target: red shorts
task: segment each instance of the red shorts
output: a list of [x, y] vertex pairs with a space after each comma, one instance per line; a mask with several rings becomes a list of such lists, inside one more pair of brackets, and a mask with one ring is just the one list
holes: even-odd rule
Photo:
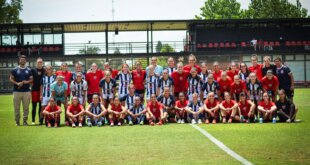
[[32, 102], [40, 102], [40, 92], [38, 91], [33, 91], [31, 92], [32, 98]]

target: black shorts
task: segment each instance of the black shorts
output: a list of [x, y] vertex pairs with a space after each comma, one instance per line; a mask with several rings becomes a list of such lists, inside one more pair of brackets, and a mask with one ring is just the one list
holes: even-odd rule
[[284, 90], [287, 97], [289, 98], [293, 98], [294, 96], [294, 90], [293, 90], [287, 89], [289, 90]]
[[136, 88], [135, 93], [138, 94], [144, 94], [145, 92], [144, 88], [143, 90], [137, 90]]

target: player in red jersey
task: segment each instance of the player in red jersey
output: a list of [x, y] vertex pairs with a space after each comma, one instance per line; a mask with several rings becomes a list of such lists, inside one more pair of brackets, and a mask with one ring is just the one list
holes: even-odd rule
[[228, 77], [226, 72], [224, 70], [221, 75], [221, 77], [222, 78], [218, 79], [218, 82], [220, 89], [218, 92], [219, 98], [220, 101], [224, 99], [224, 92], [231, 92], [231, 88], [232, 80]]
[[152, 94], [151, 96], [151, 100], [152, 101], [148, 102], [147, 107], [147, 115], [146, 113], [147, 121], [148, 119], [150, 125], [154, 126], [154, 122], [158, 122], [157, 125], [162, 125], [163, 123], [162, 119], [163, 113], [163, 108], [161, 103], [157, 101], [156, 95], [154, 94]]
[[213, 69], [212, 73], [214, 77], [214, 80], [217, 81], [218, 81], [219, 78], [221, 78], [222, 71], [219, 66], [219, 64], [216, 60], [213, 64]]
[[204, 109], [206, 111], [207, 115], [205, 122], [206, 124], [210, 124], [209, 123], [211, 120], [213, 124], [217, 124], [216, 123], [219, 119], [219, 111], [218, 113], [219, 108], [219, 104], [217, 100], [215, 98], [215, 94], [213, 92], [209, 92], [211, 93], [208, 93], [207, 99], [205, 100]]
[[98, 67], [96, 63], [93, 63], [91, 69], [86, 75], [86, 79], [88, 87], [87, 92], [88, 103], [91, 103], [93, 94], [101, 95], [100, 94], [99, 89], [99, 85], [100, 81], [103, 77], [102, 71], [98, 70]]
[[177, 65], [177, 71], [174, 71], [171, 75], [171, 76], [174, 81], [174, 92], [175, 98], [178, 98], [178, 96], [180, 92], [187, 93], [187, 91], [188, 83], [187, 78], [189, 74], [189, 72], [183, 70], [183, 63], [181, 62], [180, 61]]
[[268, 93], [272, 98], [273, 103], [274, 102], [276, 101], [276, 97], [278, 92], [279, 84], [278, 79], [277, 77], [273, 75], [272, 70], [268, 70], [267, 73], [267, 75], [262, 79], [262, 83], [263, 91]]
[[232, 83], [231, 88], [231, 92], [230, 92], [232, 96], [233, 100], [237, 101], [238, 103], [239, 99], [239, 94], [242, 92], [246, 93], [246, 86], [245, 82], [241, 81], [240, 77], [239, 75], [235, 75], [234, 78], [234, 83]]
[[258, 105], [258, 110], [260, 113], [260, 117], [259, 122], [262, 123], [264, 122], [262, 121], [267, 121], [272, 119], [273, 123], [277, 122], [276, 121], [276, 112], [277, 108], [274, 102], [270, 101], [270, 98], [267, 92], [266, 92], [264, 93], [263, 94], [263, 101], [261, 101]]
[[[60, 70], [56, 72], [56, 76], [63, 76], [64, 78], [64, 82], [66, 82], [68, 86], [70, 86], [71, 82], [72, 74], [69, 70], [68, 72], [68, 67], [67, 63], [62, 63], [61, 66], [61, 70]], [[70, 98], [70, 88], [68, 87], [67, 91], [68, 97], [69, 100]]]
[[186, 111], [185, 109], [188, 104], [188, 100], [186, 100], [184, 93], [180, 92], [182, 93], [179, 93], [179, 100], [176, 101], [175, 105], [176, 115], [178, 119], [178, 123], [184, 124], [185, 122]]
[[109, 63], [110, 62], [105, 62], [103, 66], [104, 66], [103, 75], [104, 77], [104, 72], [108, 70], [109, 72], [110, 70], [111, 76], [114, 80], [115, 79], [119, 71], [117, 70], [113, 70]]
[[44, 115], [46, 124], [48, 125], [46, 126], [50, 128], [53, 124], [55, 126], [53, 127], [58, 127], [58, 126], [60, 122], [60, 114], [62, 111], [60, 107], [56, 105], [55, 100], [52, 96], [49, 100], [49, 105], [45, 107], [42, 113]]
[[118, 122], [118, 126], [121, 126], [124, 119], [126, 117], [127, 111], [125, 107], [121, 105], [121, 103], [119, 97], [115, 97], [112, 104], [111, 103], [108, 109], [110, 124], [110, 126], [114, 126], [114, 123], [117, 122]]
[[258, 64], [258, 59], [257, 55], [253, 55], [251, 58], [252, 66], [251, 66], [248, 68], [250, 72], [252, 72], [256, 73], [257, 77], [259, 81], [262, 81], [262, 64]]
[[239, 73], [239, 69], [238, 71], [237, 64], [234, 62], [233, 61], [230, 65], [228, 72], [227, 70], [227, 75], [233, 80], [235, 75], [238, 75]]
[[140, 61], [137, 61], [135, 64], [136, 69], [131, 71], [132, 76], [132, 80], [136, 90], [135, 91], [138, 96], [139, 94], [139, 96], [142, 100], [142, 102], [144, 97], [145, 91], [145, 85], [144, 87], [146, 76], [146, 71], [142, 69], [142, 65]]
[[79, 101], [78, 97], [73, 97], [72, 100], [71, 104], [68, 107], [66, 112], [69, 119], [71, 123], [73, 128], [75, 128], [78, 122], [78, 126], [81, 128], [82, 127], [84, 112], [85, 114], [85, 110], [83, 106], [83, 105], [80, 104]]
[[240, 102], [238, 104], [238, 110], [240, 117], [240, 122], [245, 122], [250, 123], [250, 121], [254, 121], [254, 114], [256, 106], [254, 103], [249, 100], [247, 100], [246, 95], [243, 91], [241, 94], [240, 92]]
[[227, 119], [228, 119], [228, 123], [232, 123], [233, 120], [240, 121], [240, 120], [239, 116], [236, 116], [238, 104], [233, 100], [231, 100], [231, 97], [229, 92], [225, 92], [224, 95], [225, 100], [221, 102], [222, 103], [218, 106], [220, 107], [223, 120], [224, 125], [225, 124]]
[[201, 69], [198, 64], [197, 66], [196, 64], [197, 60], [194, 54], [190, 54], [188, 58], [188, 63], [189, 61], [188, 65], [185, 65], [183, 69], [184, 71], [189, 72], [191, 71], [191, 68], [195, 67], [197, 69], [197, 73], [199, 74], [201, 73]]

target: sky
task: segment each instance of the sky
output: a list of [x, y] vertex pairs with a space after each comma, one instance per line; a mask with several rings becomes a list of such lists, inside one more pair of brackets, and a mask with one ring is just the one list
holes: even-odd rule
[[[71, 22], [109, 21], [112, 21], [112, 0], [23, 0], [23, 10], [20, 16], [24, 23]], [[204, 4], [205, 0], [114, 0], [114, 20], [117, 21], [123, 20], [127, 21], [134, 20], [173, 20], [194, 19], [195, 15], [200, 13], [200, 9]], [[86, 43], [89, 41], [96, 43], [104, 42], [105, 35], [101, 33], [76, 34], [65, 34], [66, 43]], [[146, 32], [142, 32], [134, 33], [136, 32], [122, 33], [113, 37], [110, 33], [109, 39], [113, 38], [114, 42], [126, 42], [133, 41], [131, 42], [146, 41]], [[182, 41], [185, 36], [185, 31], [178, 31], [174, 32], [168, 31], [170, 32], [154, 32], [153, 37], [154, 42], [160, 41]], [[241, 4], [241, 8], [247, 8], [249, 4], [250, 0], [236, 0]], [[310, 0], [301, 0], [302, 5], [310, 11]], [[295, 0], [288, 0], [295, 3]]]

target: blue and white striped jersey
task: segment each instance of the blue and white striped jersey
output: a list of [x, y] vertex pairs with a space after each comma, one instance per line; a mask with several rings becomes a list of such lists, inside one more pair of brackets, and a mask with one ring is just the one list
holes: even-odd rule
[[51, 84], [56, 81], [56, 77], [54, 75], [50, 76], [46, 76], [46, 75], [42, 77], [41, 81], [42, 89], [43, 89], [42, 92], [42, 96], [45, 97], [51, 97], [52, 94], [51, 89]]
[[107, 95], [112, 94], [115, 92], [113, 91], [116, 86], [116, 81], [114, 79], [110, 79], [110, 80], [108, 83], [105, 79], [101, 79], [99, 83], [99, 87], [103, 88], [102, 89], [101, 93], [102, 91], [102, 95], [103, 94]]
[[132, 78], [131, 74], [130, 73], [124, 74], [125, 73], [121, 73], [117, 75], [116, 80], [119, 80], [118, 91], [120, 95], [127, 94], [129, 93], [128, 88], [129, 84], [130, 85]]

